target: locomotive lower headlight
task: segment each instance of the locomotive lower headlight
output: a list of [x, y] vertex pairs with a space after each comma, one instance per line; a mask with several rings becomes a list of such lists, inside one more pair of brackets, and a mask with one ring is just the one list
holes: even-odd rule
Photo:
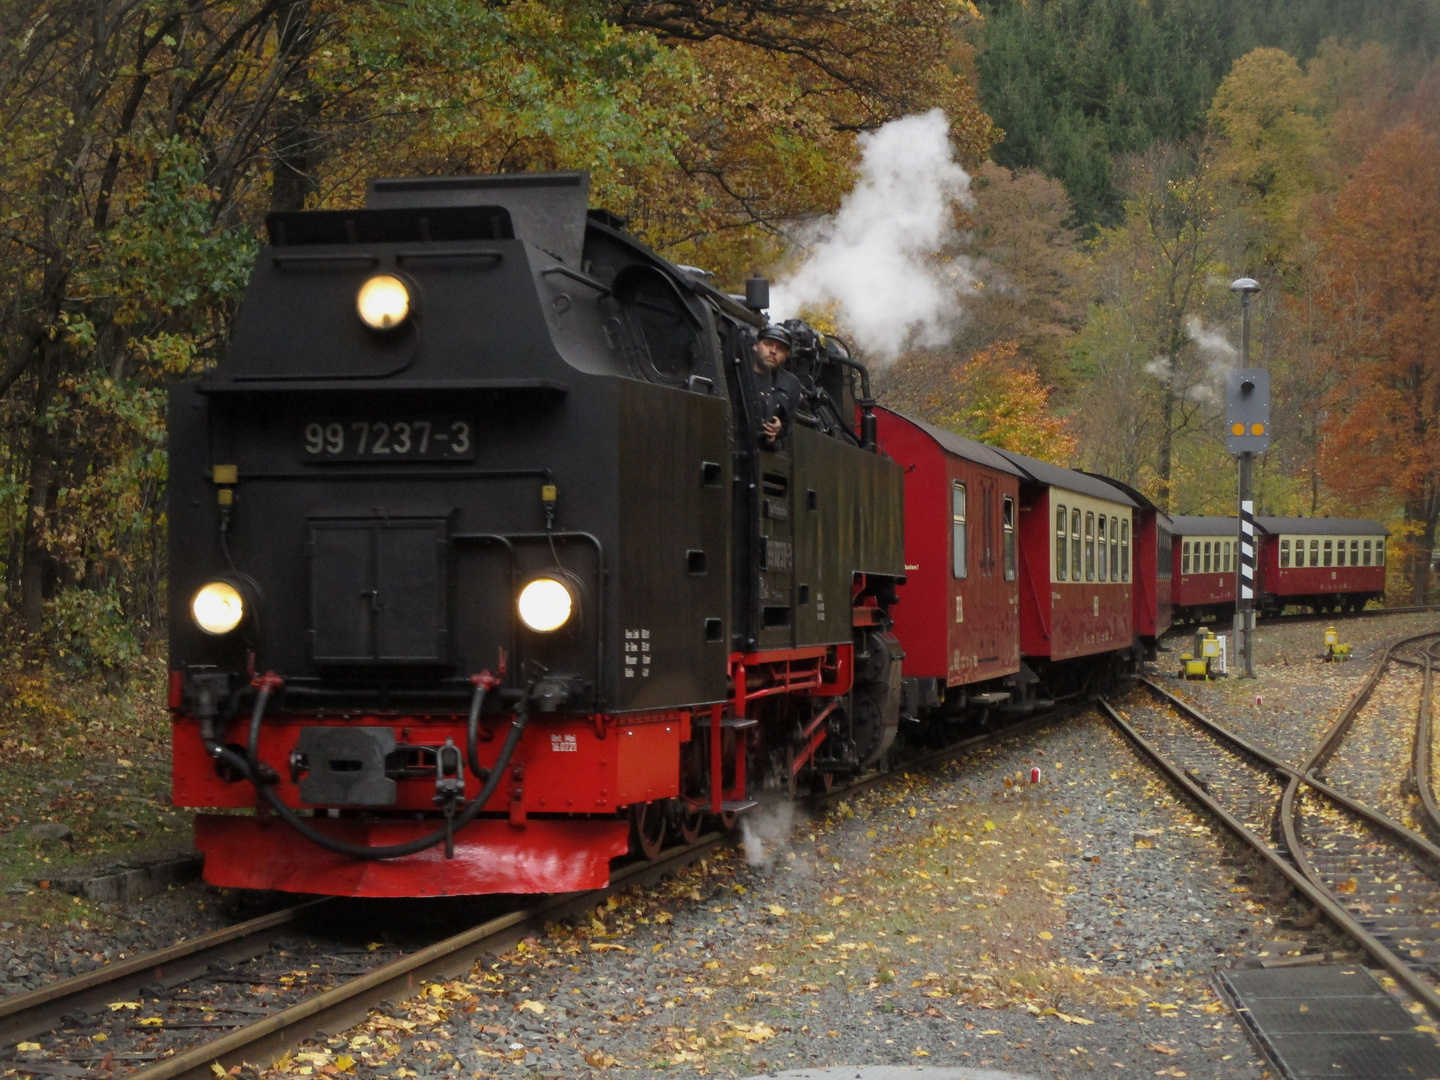
[[537, 632], [551, 632], [563, 626], [570, 618], [574, 609], [574, 598], [570, 590], [563, 582], [553, 577], [540, 577], [531, 581], [521, 590], [518, 600], [518, 609], [521, 620], [530, 629]]
[[235, 629], [245, 617], [244, 602], [239, 591], [230, 583], [222, 581], [211, 581], [196, 592], [191, 604], [192, 616], [197, 626], [204, 632], [211, 635], [224, 635]]
[[411, 311], [411, 298], [408, 288], [400, 278], [387, 274], [378, 274], [368, 279], [361, 287], [357, 295], [357, 311], [363, 322], [373, 330], [382, 331], [393, 329], [405, 321]]

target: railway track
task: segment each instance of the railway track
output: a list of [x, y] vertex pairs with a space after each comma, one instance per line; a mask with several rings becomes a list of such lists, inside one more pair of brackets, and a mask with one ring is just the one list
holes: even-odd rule
[[[1258, 612], [1256, 616], [1257, 626], [1272, 626], [1293, 623], [1318, 622], [1324, 621], [1329, 622], [1378, 617], [1390, 615], [1421, 614], [1440, 611], [1440, 605], [1420, 605], [1416, 606], [1368, 608], [1357, 611], [1337, 612], [1297, 612], [1275, 615], [1263, 615]], [[1186, 637], [1193, 633], [1196, 627], [1204, 625], [1220, 626], [1228, 622], [1228, 617], [1180, 624], [1175, 624], [1163, 637]]]
[[[714, 833], [614, 871], [606, 889], [537, 899], [531, 904], [503, 910], [466, 929], [412, 951], [353, 942], [337, 947], [332, 933], [348, 902], [324, 898], [255, 919], [0, 1002], [0, 1072], [46, 1080], [53, 1077], [143, 1080], [214, 1080], [214, 1069], [273, 1059], [317, 1032], [336, 1032], [358, 1023], [383, 1000], [412, 997], [424, 984], [464, 975], [483, 954], [501, 951], [542, 925], [591, 908], [622, 888], [654, 881], [734, 841], [735, 833]], [[903, 763], [905, 770], [935, 766], [978, 746], [1014, 737], [1090, 707], [1089, 700], [1077, 700], [998, 729], [912, 756]], [[889, 781], [895, 772], [873, 772], [806, 800], [822, 806]], [[39, 1050], [18, 1051], [21, 1044], [41, 1046]]]
[[1297, 765], [1285, 762], [1222, 726], [1148, 680], [1141, 680], [1156, 699], [1156, 708], [1136, 708], [1128, 717], [1104, 700], [1101, 710], [1165, 773], [1276, 870], [1338, 928], [1360, 946], [1433, 1015], [1440, 1018], [1440, 847], [1429, 837], [1334, 786], [1321, 772], [1340, 749], [1356, 718], [1392, 664], [1420, 666], [1427, 674], [1421, 713], [1416, 719], [1416, 772], [1422, 793], [1429, 789], [1428, 763], [1418, 751], [1429, 749], [1428, 690], [1440, 632], [1397, 641], [1384, 654], [1323, 737]]

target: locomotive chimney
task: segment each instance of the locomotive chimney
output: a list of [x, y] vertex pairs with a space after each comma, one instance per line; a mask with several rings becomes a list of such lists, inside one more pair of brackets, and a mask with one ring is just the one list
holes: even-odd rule
[[746, 280], [745, 285], [745, 306], [757, 314], [769, 308], [770, 304], [769, 285], [769, 280], [756, 274]]

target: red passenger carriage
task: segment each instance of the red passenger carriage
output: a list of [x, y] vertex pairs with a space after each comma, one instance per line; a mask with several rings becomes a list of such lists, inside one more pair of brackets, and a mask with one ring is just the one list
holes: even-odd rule
[[904, 672], [913, 708], [965, 701], [986, 683], [1016, 674], [1020, 668], [1018, 615], [1019, 577], [1017, 572], [1014, 526], [1022, 471], [992, 448], [883, 408], [876, 410], [880, 447], [905, 469], [905, 539], [906, 583], [898, 589], [900, 600], [893, 613], [895, 632], [905, 644]]
[[[1238, 519], [1234, 517], [1176, 516], [1172, 518], [1172, 564], [1178, 572], [1173, 579], [1172, 600], [1175, 621], [1196, 623], [1225, 617], [1234, 612], [1238, 539]], [[1263, 572], [1259, 571], [1261, 556], [1257, 554], [1257, 593], [1263, 586]], [[1257, 545], [1262, 553], [1265, 545], [1263, 535], [1257, 534]]]
[[1145, 647], [1148, 655], [1153, 658], [1156, 642], [1172, 625], [1172, 554], [1173, 526], [1172, 519], [1158, 508], [1156, 504], [1137, 490], [1121, 482], [1096, 474], [1098, 478], [1115, 487], [1136, 502], [1134, 533], [1134, 585], [1135, 633]]
[[1072, 676], [1057, 669], [1059, 662], [1100, 654], [1128, 654], [1135, 642], [1133, 555], [1134, 499], [1104, 480], [1002, 449], [1000, 453], [1025, 474], [1020, 487], [1019, 548], [1021, 654], [1032, 668], [1057, 692], [1084, 680], [1094, 665]]
[[1278, 612], [1288, 605], [1303, 605], [1317, 611], [1360, 610], [1369, 600], [1382, 598], [1385, 590], [1385, 546], [1388, 530], [1373, 520], [1325, 518], [1259, 517], [1257, 521], [1267, 536], [1257, 563], [1261, 569], [1261, 600], [1264, 610]]

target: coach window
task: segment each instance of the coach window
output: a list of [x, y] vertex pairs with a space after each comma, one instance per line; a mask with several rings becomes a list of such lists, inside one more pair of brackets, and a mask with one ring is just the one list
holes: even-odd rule
[[1350, 543], [1350, 565], [1355, 566], [1359, 565], [1359, 540], [1352, 540]]
[[1328, 539], [1323, 543], [1324, 563], [1325, 568], [1333, 565], [1333, 542]]
[[1068, 518], [1067, 508], [1063, 504], [1057, 506], [1056, 517], [1055, 557], [1056, 575], [1056, 581], [1067, 581]]
[[1336, 547], [1336, 565], [1342, 567], [1346, 565], [1346, 555], [1347, 545], [1346, 541], [1342, 539], [1337, 542]]
[[1072, 581], [1079, 581], [1081, 576], [1082, 556], [1081, 523], [1081, 511], [1077, 508], [1073, 508], [1071, 512], [1071, 556], [1070, 560]]
[[1385, 542], [1382, 538], [1375, 541], [1375, 566], [1385, 566]]
[[967, 577], [967, 534], [966, 511], [966, 488], [964, 484], [957, 482], [953, 484], [952, 499], [952, 547], [953, 575], [957, 580]]
[[1095, 577], [1095, 565], [1094, 561], [1095, 547], [1094, 512], [1085, 512], [1084, 545], [1085, 581], [1093, 581]]
[[1318, 539], [1311, 539], [1309, 542], [1309, 565], [1311, 568], [1320, 566], [1320, 543]]
[[1014, 581], [1016, 573], [1016, 563], [1014, 501], [1010, 496], [1004, 496], [1002, 500], [1003, 555], [1005, 580]]
[[1211, 542], [1203, 542], [1203, 561], [1201, 570], [1198, 572], [1207, 573], [1211, 573]]
[[1279, 566], [1287, 569], [1290, 565], [1291, 554], [1290, 553], [1290, 541], [1287, 539], [1281, 539], [1279, 543]]
[[1295, 541], [1295, 548], [1294, 553], [1295, 559], [1294, 566], [1302, 569], [1305, 565], [1305, 542], [1302, 538]]
[[1108, 580], [1108, 529], [1106, 515], [1100, 514], [1098, 522], [1097, 536], [1098, 558], [1098, 580], [1103, 582]]
[[1224, 572], [1228, 573], [1233, 572], [1234, 566], [1232, 561], [1233, 555], [1234, 542], [1228, 541], [1225, 544], [1225, 561]]
[[1122, 581], [1126, 582], [1130, 581], [1130, 521], [1122, 521], [1120, 525], [1121, 533], [1121, 545], [1119, 557], [1119, 567]]
[[1182, 541], [1182, 574], [1189, 574], [1191, 571], [1191, 541]]
[[1368, 566], [1372, 565], [1372, 544], [1371, 540], [1367, 539], [1363, 541], [1363, 552], [1362, 557], [1364, 566]]

